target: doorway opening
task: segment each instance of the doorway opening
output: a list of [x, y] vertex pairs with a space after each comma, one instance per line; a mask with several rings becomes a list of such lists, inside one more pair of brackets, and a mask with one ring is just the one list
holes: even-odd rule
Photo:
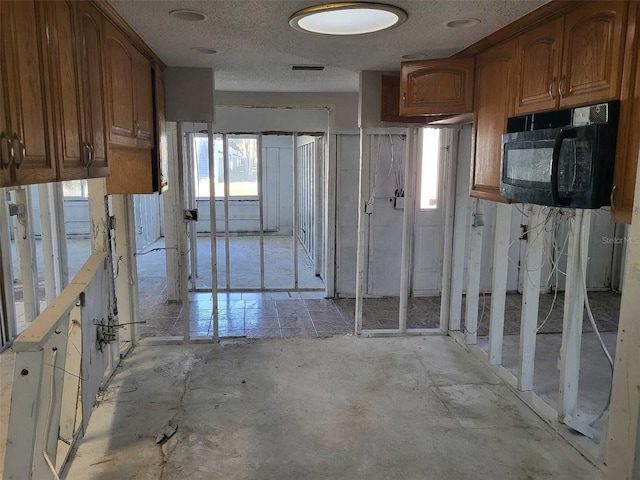
[[[193, 292], [212, 292], [214, 279], [217, 278], [217, 290], [224, 293], [241, 292], [324, 291], [324, 238], [323, 229], [324, 193], [323, 187], [325, 138], [319, 135], [214, 134], [211, 149], [207, 133], [194, 132], [187, 134], [185, 162], [188, 174], [185, 191], [188, 209], [198, 210], [197, 220], [189, 224], [189, 290]], [[214, 276], [211, 257], [215, 240], [216, 271]]]

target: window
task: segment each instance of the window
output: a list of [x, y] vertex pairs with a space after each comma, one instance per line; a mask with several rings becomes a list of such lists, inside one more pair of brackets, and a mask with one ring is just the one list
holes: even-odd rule
[[[258, 156], [257, 151], [257, 137], [229, 137], [227, 141], [227, 155], [229, 179], [229, 197], [253, 198], [258, 196], [257, 169]], [[197, 198], [210, 198], [210, 178], [208, 153], [208, 137], [204, 135], [194, 135], [193, 148], [195, 158], [196, 194]], [[215, 190], [216, 198], [224, 198], [225, 191], [224, 176], [223, 141], [221, 136], [215, 136], [214, 141], [214, 166]]]
[[72, 181], [66, 181], [62, 182], [63, 196], [67, 198], [88, 198], [87, 180], [74, 180]]
[[422, 130], [422, 151], [420, 189], [420, 209], [434, 209], [438, 207], [439, 173], [439, 147], [440, 133], [439, 129], [427, 128]]

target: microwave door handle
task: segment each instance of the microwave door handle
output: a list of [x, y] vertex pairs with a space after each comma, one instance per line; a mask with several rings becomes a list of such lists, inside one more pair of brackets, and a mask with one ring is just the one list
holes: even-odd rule
[[576, 138], [576, 132], [574, 128], [563, 128], [558, 134], [555, 140], [552, 157], [551, 174], [551, 184], [552, 200], [553, 206], [562, 206], [560, 200], [558, 180], [559, 166], [560, 154], [563, 141], [569, 138]]

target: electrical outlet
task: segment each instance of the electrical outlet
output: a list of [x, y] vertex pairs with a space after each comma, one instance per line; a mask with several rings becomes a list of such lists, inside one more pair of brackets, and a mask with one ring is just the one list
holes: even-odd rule
[[394, 200], [394, 208], [400, 210], [404, 209], [405, 201], [404, 197], [395, 197]]
[[198, 221], [198, 210], [196, 209], [189, 209], [184, 211], [184, 221]]

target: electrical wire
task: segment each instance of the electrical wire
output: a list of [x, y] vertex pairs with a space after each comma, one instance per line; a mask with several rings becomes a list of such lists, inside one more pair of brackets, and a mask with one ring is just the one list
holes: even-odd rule
[[[614, 367], [614, 361], [604, 342], [596, 323], [590, 306], [586, 282], [586, 271], [584, 268], [584, 264], [582, 260], [582, 247], [581, 249], [582, 239], [579, 243], [578, 249], [580, 253], [579, 256], [579, 273], [584, 293], [584, 305], [587, 311], [589, 320], [603, 352], [608, 362], [613, 375]], [[605, 406], [601, 412], [589, 425], [592, 425], [602, 418], [605, 413], [609, 408], [611, 400], [612, 389], [612, 385], [610, 385], [608, 398]], [[581, 237], [585, 233], [581, 231]]]

